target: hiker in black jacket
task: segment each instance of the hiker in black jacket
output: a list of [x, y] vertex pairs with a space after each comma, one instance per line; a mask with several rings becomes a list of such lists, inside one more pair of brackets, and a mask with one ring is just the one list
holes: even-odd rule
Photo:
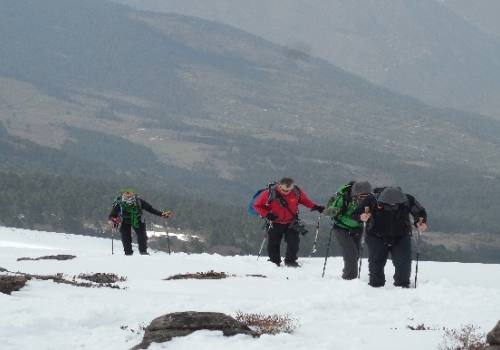
[[147, 241], [146, 224], [142, 217], [143, 209], [155, 215], [166, 218], [169, 218], [173, 213], [169, 211], [160, 211], [152, 207], [153, 206], [141, 198], [140, 198], [131, 190], [124, 190], [121, 195], [116, 198], [109, 216], [110, 225], [111, 223], [115, 228], [121, 223], [120, 230], [122, 243], [124, 248], [125, 255], [133, 255], [131, 229], [133, 227], [137, 237], [140, 254], [143, 255], [148, 255], [147, 250]]
[[[380, 287], [385, 284], [384, 268], [390, 252], [395, 271], [394, 285], [405, 288], [410, 287], [411, 263], [411, 243], [412, 223], [421, 233], [427, 230], [427, 216], [426, 211], [412, 195], [406, 194], [398, 187], [387, 187], [377, 194], [372, 194], [365, 198], [353, 212], [352, 217], [362, 222], [367, 222], [367, 231], [366, 240], [369, 256], [369, 286]], [[367, 207], [369, 212], [364, 212]]]

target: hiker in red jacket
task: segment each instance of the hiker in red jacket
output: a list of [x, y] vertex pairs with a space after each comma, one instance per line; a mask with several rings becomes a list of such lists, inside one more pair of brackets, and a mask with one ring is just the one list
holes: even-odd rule
[[287, 245], [285, 260], [285, 265], [292, 267], [299, 267], [297, 260], [300, 238], [299, 234], [305, 235], [307, 231], [298, 217], [298, 207], [300, 203], [314, 211], [323, 212], [324, 206], [317, 205], [309, 199], [305, 192], [296, 186], [293, 179], [285, 177], [269, 189], [262, 192], [255, 201], [254, 206], [255, 211], [263, 218], [269, 219], [268, 242], [268, 250], [269, 260], [280, 267], [281, 261], [280, 245], [283, 237]]

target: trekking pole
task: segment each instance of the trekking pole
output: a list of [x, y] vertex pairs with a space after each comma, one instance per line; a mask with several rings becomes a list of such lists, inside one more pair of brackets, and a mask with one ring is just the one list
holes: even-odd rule
[[417, 288], [418, 269], [419, 261], [420, 249], [419, 242], [421, 235], [420, 231], [417, 227], [417, 235], [415, 240], [416, 248], [416, 258], [415, 277], [415, 288]]
[[[359, 261], [358, 272], [358, 279], [360, 279], [362, 266], [362, 259], [365, 242], [366, 230], [367, 222], [363, 222], [363, 227], [360, 245], [359, 253], [358, 257]], [[364, 212], [368, 214], [369, 212], [369, 207], [365, 207], [364, 210]]]
[[318, 217], [318, 218], [316, 226], [316, 232], [314, 241], [312, 249], [310, 256], [311, 258], [312, 254], [316, 253], [317, 249], [317, 242], [319, 231], [320, 225], [321, 213]]
[[114, 255], [114, 235], [116, 232], [117, 227], [116, 224], [112, 224], [111, 228], [112, 244], [111, 246], [112, 250], [112, 255]]
[[272, 227], [272, 222], [270, 221], [269, 220], [265, 235], [261, 244], [258, 254], [257, 260], [259, 260], [262, 251], [268, 236], [269, 232]]
[[334, 227], [332, 222], [332, 227], [330, 231], [329, 240], [327, 246], [325, 257], [324, 265], [323, 267], [322, 278], [324, 278], [326, 268], [327, 260], [329, 253], [329, 251], [332, 239], [332, 238]]
[[170, 241], [170, 239], [168, 229], [168, 221], [166, 218], [163, 223], [166, 232], [167, 244], [167, 250], [169, 255], [171, 254]]

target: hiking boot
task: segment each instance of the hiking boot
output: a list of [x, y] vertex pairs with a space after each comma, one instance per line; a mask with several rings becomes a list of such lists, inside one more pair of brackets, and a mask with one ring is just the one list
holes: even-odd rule
[[273, 263], [279, 267], [280, 267], [281, 261], [274, 261], [270, 259], [266, 260], [269, 261]]
[[147, 252], [140, 252], [140, 255], [151, 255]]
[[352, 280], [357, 279], [357, 275], [347, 275], [343, 274], [341, 277], [343, 278], [341, 279], [348, 280]]
[[293, 262], [285, 262], [285, 265], [288, 267], [290, 267], [297, 268], [301, 266], [295, 261], [291, 261]]
[[396, 283], [395, 281], [394, 286], [397, 287], [406, 288], [410, 288], [410, 284], [409, 282], [399, 283], [401, 282]]
[[133, 252], [125, 252], [126, 257], [127, 256], [129, 256], [133, 255]]

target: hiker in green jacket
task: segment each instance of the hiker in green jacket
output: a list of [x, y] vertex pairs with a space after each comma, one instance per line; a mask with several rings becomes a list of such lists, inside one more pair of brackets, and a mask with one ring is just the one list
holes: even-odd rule
[[172, 216], [174, 212], [168, 211], [160, 211], [154, 208], [147, 202], [135, 194], [133, 190], [128, 189], [122, 191], [113, 204], [112, 209], [108, 217], [110, 224], [116, 227], [120, 226], [121, 237], [124, 249], [125, 255], [133, 255], [131, 229], [133, 228], [137, 236], [140, 255], [149, 255], [147, 251], [147, 241], [146, 224], [143, 217], [143, 209], [157, 216], [168, 218]]
[[372, 191], [372, 187], [368, 181], [361, 181], [357, 182], [351, 181], [337, 190], [333, 197], [330, 199], [324, 212], [325, 215], [331, 216], [333, 223], [333, 231], [342, 251], [344, 263], [342, 278], [348, 280], [354, 279], [358, 277], [358, 261], [360, 253], [360, 246], [362, 238], [362, 223], [351, 218], [353, 212], [361, 201]]

